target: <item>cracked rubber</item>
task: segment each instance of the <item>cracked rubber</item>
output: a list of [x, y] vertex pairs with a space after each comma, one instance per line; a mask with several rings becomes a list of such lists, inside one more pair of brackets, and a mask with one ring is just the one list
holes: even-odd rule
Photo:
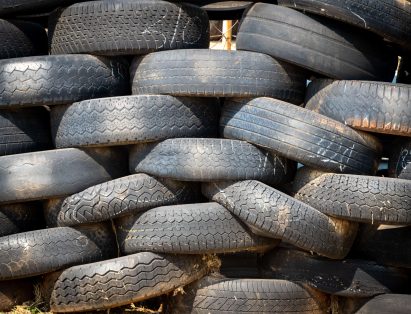
[[17, 154], [35, 151], [39, 151], [52, 148], [52, 141], [50, 131], [50, 117], [48, 111], [44, 108], [26, 108], [23, 110], [0, 110], [0, 156], [7, 155]]
[[410, 167], [411, 159], [411, 140], [405, 138], [400, 140], [392, 141], [387, 146], [389, 150], [388, 173], [390, 177], [411, 180], [411, 165]]
[[411, 136], [411, 85], [386, 83], [381, 82], [351, 81], [313, 80], [309, 85], [306, 96], [306, 103], [305, 108], [321, 114], [345, 124], [353, 128], [365, 131], [395, 135], [400, 136]]
[[135, 59], [132, 64], [131, 69], [132, 88], [133, 94], [168, 94], [176, 96], [229, 97], [251, 97], [266, 96], [286, 100], [293, 103], [300, 104], [304, 96], [307, 74], [302, 70], [294, 66], [274, 59], [269, 56], [260, 53], [241, 51], [199, 50], [179, 50], [154, 53]]
[[396, 43], [401, 46], [411, 49], [411, 3], [408, 1], [386, 0], [375, 1], [363, 0], [278, 0], [279, 5], [314, 13], [345, 22], [365, 29], [371, 31]]
[[96, 184], [103, 182], [125, 175], [127, 172], [127, 163], [123, 151], [104, 148], [86, 149], [83, 150], [71, 148], [40, 152], [20, 154], [0, 157], [0, 203], [7, 203], [23, 201], [37, 200], [65, 196], [76, 193]]
[[86, 223], [97, 222], [111, 219], [132, 213], [139, 213], [155, 207], [184, 203], [195, 202], [197, 193], [192, 183], [186, 183], [165, 179], [157, 179], [145, 174], [137, 174], [106, 182], [89, 188], [81, 192], [68, 197], [63, 201], [57, 215], [57, 221], [60, 226], [68, 226]]
[[67, 147], [125, 145], [146, 142], [160, 141], [168, 138], [179, 137], [217, 137], [218, 130], [219, 107], [217, 101], [198, 98], [177, 98], [166, 95], [142, 95], [133, 96], [106, 98], [82, 101], [69, 106], [57, 106], [52, 108], [51, 115], [51, 121], [53, 137], [57, 148]]
[[169, 139], [159, 143], [136, 145], [130, 151], [130, 172], [138, 173], [143, 172], [154, 176], [163, 177], [184, 181], [206, 181], [237, 180], [254, 179], [272, 184], [280, 184], [287, 181], [293, 173], [294, 164], [269, 152], [265, 152], [248, 143], [240, 141], [223, 139], [207, 139], [191, 138], [189, 139]]
[[34, 300], [34, 294], [33, 283], [31, 280], [21, 279], [22, 280], [17, 280], [0, 282], [0, 311], [5, 312], [11, 312], [17, 306], [21, 305], [26, 302]]
[[317, 169], [322, 169], [334, 172], [366, 174], [373, 174], [376, 170], [381, 145], [376, 138], [364, 133], [360, 133], [341, 123], [309, 110], [279, 100], [267, 98], [259, 98], [246, 102], [242, 102], [237, 99], [226, 102], [223, 107], [220, 122], [220, 133], [223, 137], [244, 140], [259, 146], [272, 150], [285, 157]]
[[52, 15], [49, 21], [50, 54], [61, 54], [88, 53], [98, 55], [130, 55], [145, 54], [155, 51], [173, 49], [209, 48], [209, 20], [206, 12], [197, 6], [184, 3], [173, 3], [162, 1], [141, 0], [137, 1], [129, 0], [106, 0], [104, 1], [93, 1], [75, 4], [65, 9], [59, 14]]
[[239, 28], [236, 45], [238, 50], [247, 50], [265, 53], [281, 60], [295, 64], [330, 78], [352, 80], [361, 80], [392, 81], [397, 64], [397, 55], [389, 50], [381, 38], [358, 28], [322, 17], [313, 15], [307, 15], [289, 8], [263, 3], [257, 3], [250, 9], [245, 14]]
[[130, 254], [142, 251], [150, 251], [162, 253], [195, 254], [204, 254], [246, 251], [265, 251], [278, 244], [278, 240], [256, 236], [233, 215], [227, 209], [216, 203], [202, 203], [198, 204], [176, 205], [153, 208], [139, 215], [131, 215], [120, 218], [116, 221], [117, 235], [121, 250], [123, 254]]
[[22, 107], [63, 104], [67, 104], [86, 99], [123, 95], [129, 93], [129, 83], [128, 64], [121, 59], [111, 59], [86, 55], [65, 55], [61, 56], [41, 56], [0, 60], [0, 110], [15, 107]]
[[411, 312], [411, 295], [397, 294], [387, 294], [381, 295], [375, 297], [367, 302], [356, 311], [355, 314], [364, 314], [385, 313], [406, 314]]
[[44, 229], [11, 235], [0, 238], [0, 249], [2, 253], [0, 256], [0, 280], [8, 280], [34, 276], [50, 272], [78, 264], [84, 264], [112, 257], [116, 250], [115, 240], [110, 226], [102, 225], [87, 225], [76, 229], [67, 227]]
[[72, 267], [64, 271], [55, 284], [51, 299], [51, 311], [56, 312], [68, 312], [107, 309], [148, 299], [171, 292], [175, 289], [186, 285], [204, 276], [207, 272], [207, 266], [201, 256], [162, 255], [148, 252], [142, 252], [136, 254], [86, 265]]
[[41, 216], [41, 204], [35, 203], [21, 203], [17, 204], [1, 205], [0, 208], [0, 237], [26, 231], [40, 229], [45, 226]]
[[344, 258], [348, 253], [356, 236], [358, 225], [347, 221], [330, 218], [317, 210], [277, 190], [257, 181], [244, 181], [235, 183], [213, 183], [203, 184], [203, 193], [211, 200], [217, 202], [229, 210], [252, 230], [257, 235], [278, 239], [308, 251], [314, 252], [335, 259]]
[[411, 181], [384, 177], [364, 176], [326, 173], [311, 181], [298, 190], [294, 196], [301, 201], [328, 215], [352, 221], [368, 223], [377, 223], [398, 225], [411, 224]]

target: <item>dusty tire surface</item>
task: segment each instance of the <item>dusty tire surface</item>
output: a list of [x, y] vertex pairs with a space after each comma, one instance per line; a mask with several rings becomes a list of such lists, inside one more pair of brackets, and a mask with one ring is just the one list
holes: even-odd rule
[[163, 1], [140, 0], [142, 1], [125, 0], [120, 1], [110, 0], [104, 1], [92, 1], [75, 4], [63, 10], [60, 14], [52, 15], [49, 21], [50, 35], [50, 48], [51, 54], [61, 54], [88, 53], [98, 55], [129, 55], [146, 54], [153, 51], [173, 49], [208, 48], [209, 44], [209, 20], [206, 12], [197, 6], [183, 3], [174, 3]]
[[363, 305], [356, 313], [357, 314], [388, 313], [403, 314], [410, 313], [411, 309], [411, 295], [395, 294], [386, 294], [384, 295], [377, 296], [372, 299]]
[[349, 173], [372, 174], [376, 170], [380, 147], [378, 140], [368, 135], [364, 135], [336, 121], [314, 112], [279, 100], [268, 98], [257, 98], [247, 102], [229, 101], [224, 104], [220, 120], [220, 133], [223, 137], [243, 140], [274, 151], [283, 156], [317, 169], [322, 169], [335, 172]]
[[248, 143], [234, 140], [220, 139], [187, 138], [189, 139], [169, 139], [159, 143], [146, 144], [134, 146], [130, 151], [129, 167], [131, 173], [146, 173], [154, 176], [163, 177], [184, 181], [217, 181], [255, 179], [272, 184], [279, 184], [287, 180], [292, 171], [294, 164], [267, 151], [263, 151]]
[[[317, 16], [304, 14], [295, 10], [270, 4], [258, 3], [246, 12], [239, 29], [236, 43], [239, 50], [257, 51], [300, 66], [329, 77], [337, 79], [391, 81], [394, 76], [397, 60], [396, 54], [388, 50], [381, 39], [351, 26]], [[275, 28], [275, 33], [271, 30]]]
[[128, 64], [121, 59], [111, 59], [86, 55], [64, 55], [60, 56], [41, 56], [0, 60], [0, 108], [5, 109], [15, 107], [22, 107], [47, 105], [68, 104], [85, 99], [123, 95], [129, 93]]
[[178, 98], [166, 95], [141, 95], [139, 96], [131, 96], [106, 98], [82, 101], [69, 106], [57, 106], [52, 108], [51, 115], [51, 121], [53, 137], [57, 148], [68, 147], [125, 145], [146, 142], [160, 141], [168, 138], [179, 137], [206, 137], [217, 136], [218, 128], [219, 107], [217, 101], [182, 97]]
[[353, 81], [345, 81], [315, 80], [309, 84], [307, 91], [305, 108], [321, 114], [359, 130], [402, 136], [411, 136], [411, 85], [387, 83], [381, 82]]
[[196, 49], [198, 50], [181, 50], [160, 52], [134, 59], [131, 68], [131, 78], [133, 82], [132, 90], [134, 94], [168, 94], [177, 96], [228, 97], [253, 97], [264, 96], [277, 98], [300, 104], [304, 94], [307, 74], [302, 70], [294, 66], [274, 59], [269, 56], [260, 53], [241, 51], [229, 51]]
[[125, 158], [120, 150], [115, 150], [103, 148], [91, 149], [84, 150], [68, 148], [64, 149], [14, 155], [0, 157], [0, 203], [5, 203], [45, 199], [68, 195], [76, 193], [93, 185], [119, 177], [127, 173], [127, 164]]
[[43, 227], [44, 223], [41, 216], [42, 211], [41, 208], [41, 204], [36, 203], [23, 203], [4, 205], [0, 205], [0, 237], [21, 232], [39, 229]]
[[223, 253], [245, 251], [263, 251], [273, 247], [278, 244], [278, 240], [261, 237], [255, 235], [233, 215], [227, 209], [216, 203], [202, 203], [198, 204], [174, 205], [154, 208], [138, 215], [131, 215], [120, 218], [116, 221], [117, 235], [121, 250], [123, 254], [130, 254], [142, 251], [150, 251], [162, 253], [195, 254]]
[[389, 154], [388, 169], [388, 173], [390, 177], [411, 180], [411, 165], [410, 167], [411, 159], [411, 140], [405, 138], [400, 140], [390, 142], [390, 145], [387, 145], [389, 148], [388, 156]]

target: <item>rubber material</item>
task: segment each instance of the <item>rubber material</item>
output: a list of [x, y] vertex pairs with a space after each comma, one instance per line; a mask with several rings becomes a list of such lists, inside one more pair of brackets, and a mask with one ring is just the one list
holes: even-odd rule
[[281, 155], [311, 167], [335, 172], [367, 174], [373, 174], [376, 170], [380, 147], [378, 140], [369, 135], [364, 135], [336, 121], [324, 116], [279, 100], [267, 98], [258, 98], [247, 102], [235, 101], [229, 101], [224, 104], [220, 121], [220, 133], [223, 137], [244, 140], [274, 151]]
[[0, 15], [4, 16], [5, 15], [14, 15], [18, 13], [30, 13], [42, 11], [47, 10], [58, 7], [59, 6], [63, 6], [74, 2], [77, 0], [2, 0], [0, 4]]
[[388, 172], [389, 176], [397, 178], [411, 180], [411, 165], [410, 167], [411, 159], [411, 140], [405, 138], [400, 140], [394, 141], [390, 141], [389, 145], [387, 145], [389, 152]]
[[134, 59], [131, 68], [131, 77], [133, 84], [132, 88], [133, 94], [167, 94], [179, 96], [224, 97], [250, 97], [267, 96], [286, 100], [297, 104], [301, 103], [304, 95], [307, 74], [298, 68], [283, 62], [277, 61], [269, 56], [255, 52], [210, 50], [199, 49], [197, 50], [181, 50], [160, 52]]
[[374, 298], [363, 305], [355, 314], [363, 314], [384, 313], [401, 314], [405, 314], [410, 313], [411, 309], [411, 295], [395, 294], [387, 294], [385, 295], [381, 295]]
[[264, 251], [275, 246], [280, 241], [254, 235], [233, 215], [227, 209], [216, 203], [203, 203], [199, 204], [178, 205], [158, 207], [135, 216], [126, 216], [116, 220], [117, 236], [122, 254], [130, 254], [142, 251], [150, 251], [162, 253], [195, 254], [204, 254], [246, 251]]
[[293, 173], [292, 169], [295, 165], [269, 152], [262, 151], [250, 144], [240, 141], [221, 139], [193, 139], [170, 139], [157, 144], [145, 144], [133, 147], [130, 151], [130, 172], [141, 172], [160, 177], [165, 177], [177, 180], [188, 181], [213, 181], [254, 179], [273, 184], [280, 184], [287, 181], [289, 175]]
[[15, 307], [31, 300], [33, 300], [34, 296], [33, 282], [30, 280], [21, 279], [23, 280], [5, 281], [0, 283], [0, 311], [8, 312], [13, 310]]
[[142, 95], [133, 96], [97, 99], [84, 101], [68, 106], [57, 106], [52, 108], [51, 120], [53, 137], [57, 147], [100, 146], [125, 145], [145, 142], [160, 141], [168, 138], [179, 137], [216, 137], [218, 133], [218, 126], [219, 109], [217, 101], [191, 98], [177, 98], [170, 96]]
[[0, 237], [17, 233], [31, 230], [40, 229], [44, 227], [44, 223], [41, 216], [41, 204], [35, 203], [21, 203], [19, 204], [14, 204], [4, 205], [0, 206]]

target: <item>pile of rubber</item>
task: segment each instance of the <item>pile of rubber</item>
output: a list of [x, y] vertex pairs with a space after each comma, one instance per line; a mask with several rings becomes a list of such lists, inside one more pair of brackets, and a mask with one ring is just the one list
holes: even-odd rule
[[[411, 313], [411, 98], [410, 67], [411, 54], [411, 3], [406, 0], [278, 0], [278, 4], [254, 3], [207, 4], [142, 0], [108, 0], [87, 2], [52, 0], [0, 1], [0, 313], [21, 305], [52, 312], [86, 312], [111, 309], [117, 313]], [[209, 16], [236, 16], [243, 12], [236, 40], [237, 51], [210, 50]]]

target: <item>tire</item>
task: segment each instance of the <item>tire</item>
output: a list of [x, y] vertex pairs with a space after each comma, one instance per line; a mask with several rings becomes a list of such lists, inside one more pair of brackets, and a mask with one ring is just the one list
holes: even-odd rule
[[403, 47], [411, 48], [411, 26], [411, 5], [407, 1], [401, 2], [390, 0], [386, 0], [374, 2], [370, 2], [366, 0], [355, 1], [351, 0], [299, 0], [295, 1], [291, 0], [279, 0], [278, 4], [284, 6], [318, 14], [360, 27], [373, 32]]
[[346, 221], [330, 218], [313, 208], [283, 193], [257, 181], [243, 181], [235, 183], [215, 183], [203, 184], [203, 193], [211, 200], [217, 202], [229, 210], [252, 230], [257, 235], [278, 239], [308, 251], [314, 252], [327, 257], [337, 259], [343, 258], [347, 255], [356, 236], [358, 225]]
[[244, 140], [259, 146], [272, 150], [281, 155], [316, 169], [347, 173], [372, 174], [376, 171], [381, 148], [378, 140], [371, 136], [360, 133], [336, 121], [324, 116], [279, 100], [267, 98], [258, 98], [248, 102], [230, 101], [224, 104], [220, 121], [220, 133], [223, 137]]
[[135, 146], [130, 150], [130, 159], [129, 164], [131, 173], [146, 173], [150, 175], [184, 181], [197, 181], [201, 182], [233, 180], [255, 179], [272, 184], [280, 184], [288, 179], [288, 175], [294, 172], [290, 169], [295, 165], [269, 152], [264, 152], [250, 144], [241, 141], [218, 139], [203, 139], [191, 138], [189, 139], [169, 139], [160, 143], [146, 144]]
[[328, 215], [342, 219], [353, 221], [368, 223], [403, 225], [411, 224], [411, 181], [391, 178], [328, 173], [320, 176], [299, 189], [294, 196], [299, 200]]
[[329, 303], [328, 297], [320, 293], [305, 289], [299, 285], [289, 281], [281, 280], [259, 279], [227, 279], [220, 282], [199, 288], [195, 291], [193, 297], [189, 294], [180, 298], [189, 299], [185, 301], [186, 305], [184, 309], [177, 308], [171, 313], [214, 314], [245, 313], [255, 312], [260, 313], [325, 313]]
[[411, 140], [407, 139], [401, 139], [403, 140], [391, 141], [388, 146], [389, 148], [389, 152], [388, 173], [390, 177], [411, 180], [411, 165], [410, 167], [411, 159]]
[[384, 313], [401, 314], [405, 314], [410, 313], [411, 309], [411, 295], [393, 294], [387, 294], [385, 295], [381, 295], [374, 298], [363, 305], [355, 314], [363, 314]]
[[59, 226], [69, 226], [86, 223], [98, 222], [115, 218], [128, 214], [134, 213], [139, 213], [150, 209], [156, 207], [181, 203], [195, 202], [198, 194], [194, 186], [190, 183], [186, 183], [165, 179], [157, 179], [144, 174], [133, 175], [106, 182], [89, 188], [81, 192], [68, 197], [62, 202], [57, 218]]
[[52, 15], [49, 21], [50, 35], [50, 48], [51, 54], [61, 54], [88, 53], [98, 55], [133, 55], [146, 54], [154, 51], [174, 49], [209, 48], [209, 20], [205, 11], [194, 5], [161, 1], [142, 0], [138, 1], [128, 0], [111, 0], [109, 1], [94, 1], [75, 4], [63, 10], [58, 14]]
[[263, 273], [266, 278], [272, 278], [288, 280], [308, 285], [327, 294], [348, 298], [365, 298], [392, 292], [397, 293], [406, 293], [409, 289], [409, 277], [407, 272], [397, 268], [381, 266], [372, 261], [354, 260], [349, 259], [340, 261], [334, 261], [317, 257], [305, 252], [283, 248], [278, 248], [264, 255], [262, 262]]
[[26, 108], [23, 110], [0, 110], [0, 156], [24, 153], [35, 151], [39, 151], [52, 148], [52, 143], [50, 131], [50, 119], [48, 111], [44, 108]]
[[309, 84], [306, 97], [306, 104], [305, 108], [324, 115], [328, 117], [341, 122], [355, 129], [371, 132], [388, 134], [400, 136], [411, 136], [411, 99], [411, 86], [406, 85], [377, 82], [357, 81], [345, 81], [315, 80]]
[[77, 193], [93, 185], [110, 180], [117, 177], [122, 176], [127, 173], [125, 157], [120, 150], [116, 151], [104, 148], [102, 149], [90, 149], [86, 150], [74, 149], [64, 149], [0, 157], [0, 203], [6, 203], [54, 198]]
[[253, 52], [235, 51], [199, 50], [181, 50], [160, 52], [134, 59], [131, 68], [132, 90], [133, 94], [168, 94], [176, 96], [215, 97], [250, 97], [267, 96], [286, 100], [300, 105], [304, 96], [307, 74], [303, 71], [294, 66], [275, 60], [269, 56]]
[[0, 16], [16, 15], [18, 13], [26, 13], [41, 12], [46, 10], [50, 10], [59, 6], [63, 6], [74, 2], [77, 0], [3, 0], [0, 4]]
[[128, 66], [123, 60], [102, 58], [88, 55], [66, 55], [64, 56], [43, 56], [0, 60], [0, 109], [35, 106], [64, 104], [68, 104], [85, 99], [123, 95], [129, 93], [128, 80]]
[[170, 96], [142, 95], [133, 96], [97, 99], [84, 101], [68, 106], [57, 106], [52, 109], [51, 120], [53, 137], [57, 148], [68, 147], [124, 145], [146, 142], [160, 141], [168, 138], [179, 137], [203, 137], [216, 136], [218, 132], [218, 124], [219, 110], [218, 103], [201, 99], [185, 98], [177, 98]]
[[126, 216], [116, 221], [117, 233], [120, 249], [123, 254], [131, 254], [141, 251], [149, 251], [161, 253], [192, 254], [207, 254], [246, 251], [264, 251], [277, 245], [279, 241], [272, 239], [257, 236], [252, 233], [226, 209], [217, 203], [203, 203], [199, 204], [177, 205], [155, 208], [136, 216]]
[[21, 233], [0, 238], [0, 246], [2, 253], [0, 256], [0, 280], [8, 280], [35, 276], [78, 264], [84, 264], [104, 259], [109, 258], [116, 252], [115, 240], [109, 226], [97, 225], [91, 225], [76, 229], [67, 227], [46, 229]]
[[170, 292], [204, 276], [208, 270], [202, 256], [186, 256], [160, 255], [148, 252], [143, 252], [132, 255], [101, 262], [69, 268], [61, 274], [54, 287], [51, 300], [51, 311], [56, 312], [68, 312], [107, 309], [144, 300]]
[[48, 228], [52, 228], [59, 227], [58, 222], [58, 217], [60, 213], [62, 204], [65, 199], [66, 198], [53, 198], [51, 199], [47, 199], [43, 201], [43, 214]]
[[243, 14], [245, 10], [246, 10], [253, 5], [253, 2], [247, 1], [227, 1], [207, 0], [205, 1], [192, 1], [196, 4], [201, 6], [207, 13], [211, 21], [212, 20], [241, 20]]
[[23, 280], [19, 280], [0, 282], [0, 311], [5, 312], [10, 312], [17, 306], [29, 301], [33, 300], [34, 296], [33, 282], [29, 280], [21, 279]]
[[40, 204], [34, 203], [22, 203], [16, 204], [4, 205], [0, 206], [0, 237], [26, 231], [29, 231], [43, 228], [44, 222], [43, 222], [39, 213], [41, 213], [41, 209]]
[[29, 56], [44, 55], [48, 55], [47, 42], [47, 35], [45, 29], [37, 24], [28, 22], [11, 20], [9, 21], [0, 19], [0, 37], [2, 40], [2, 44], [0, 47], [0, 59], [16, 58]]
[[296, 171], [296, 174], [293, 181], [290, 194], [294, 195], [296, 193], [303, 187], [310, 182], [314, 180], [320, 176], [327, 173], [327, 172], [322, 171], [310, 168], [310, 167], [305, 166], [300, 168]]
[[[247, 50], [265, 53], [281, 60], [292, 63], [320, 74], [334, 79], [392, 81], [398, 60], [396, 54], [388, 50], [383, 41], [376, 36], [344, 24], [316, 16], [306, 15], [300, 12], [284, 7], [268, 4], [258, 3], [248, 10], [243, 19], [238, 32], [236, 45], [238, 50]], [[271, 30], [275, 28], [275, 33]]]

